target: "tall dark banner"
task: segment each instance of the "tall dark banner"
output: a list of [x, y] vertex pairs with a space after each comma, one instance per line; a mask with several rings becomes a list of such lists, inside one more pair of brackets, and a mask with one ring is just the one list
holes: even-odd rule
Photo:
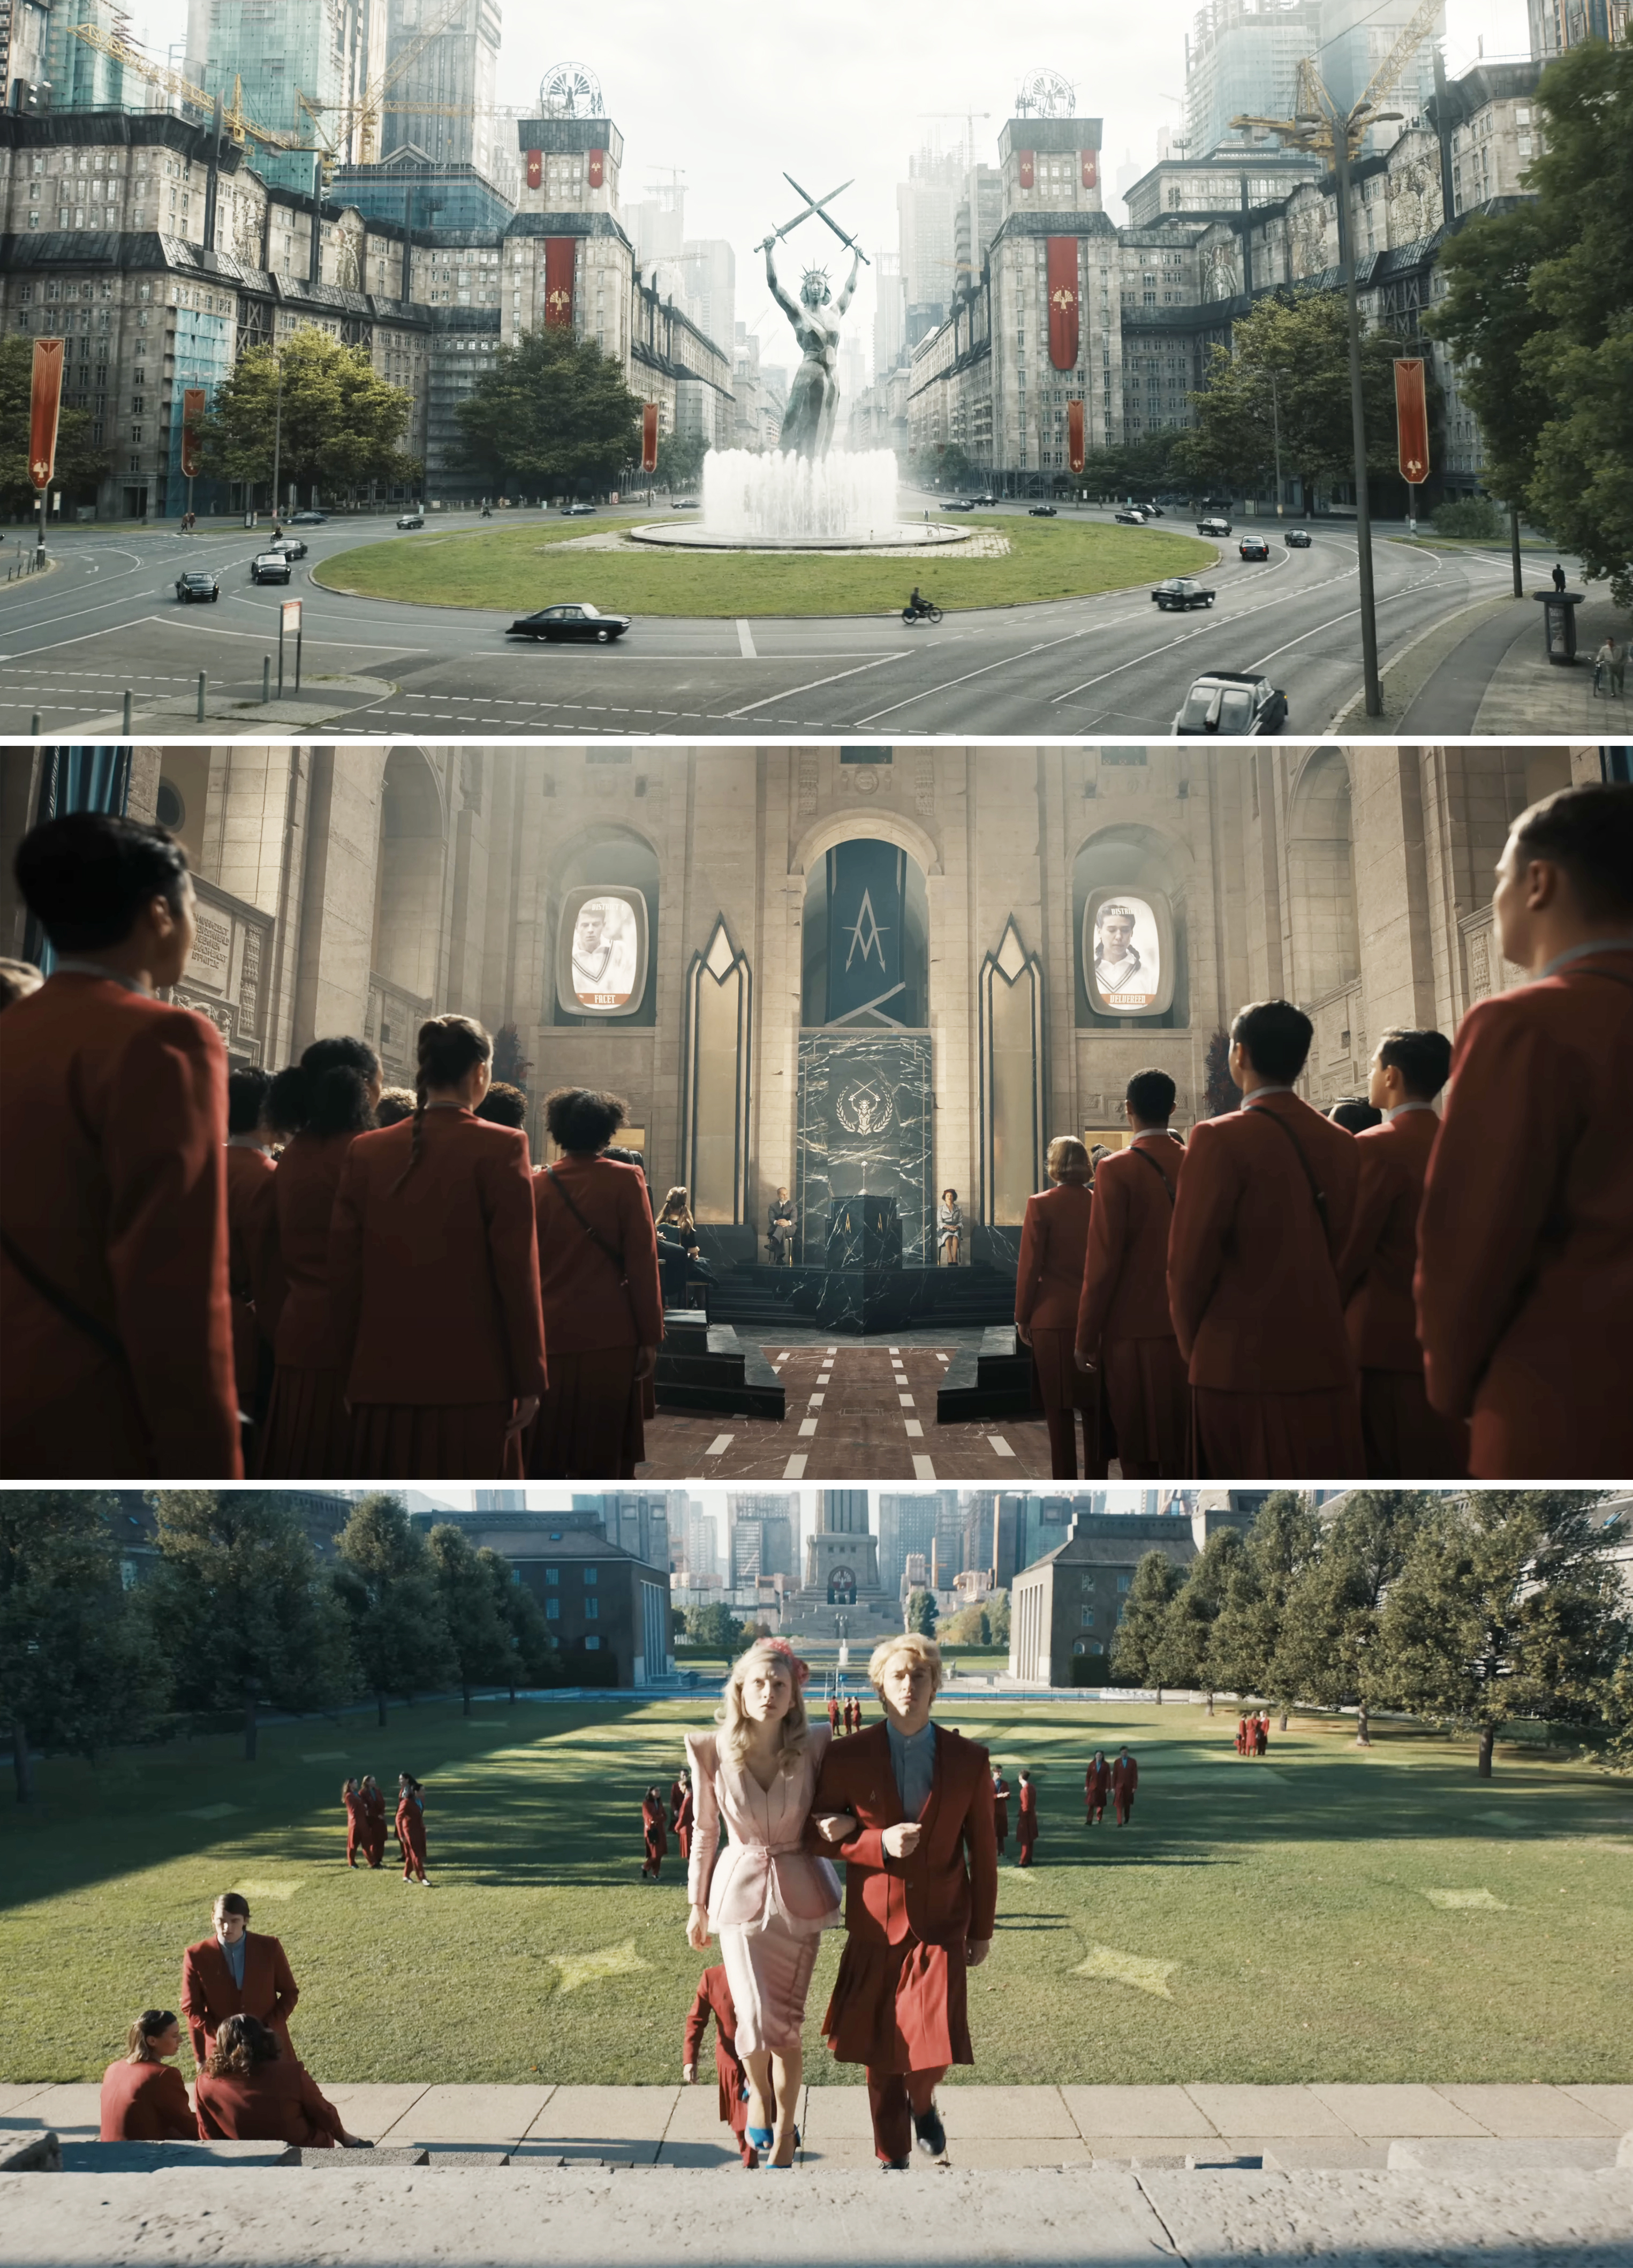
[[546, 238], [545, 242], [546, 266], [545, 283], [545, 320], [547, 328], [572, 328], [573, 320], [577, 239], [570, 238]]
[[905, 854], [887, 843], [852, 839], [828, 851], [828, 1018], [830, 1023], [868, 1005], [879, 1005], [887, 1014], [901, 1016], [905, 912]]
[[1047, 279], [1050, 362], [1056, 370], [1072, 370], [1078, 362], [1079, 342], [1078, 245], [1076, 237], [1050, 236], [1047, 240]]
[[1075, 473], [1082, 473], [1085, 460], [1085, 402], [1081, 400], [1073, 400], [1068, 402], [1068, 460], [1070, 469]]
[[542, 186], [544, 170], [542, 151], [539, 150], [529, 150], [526, 154], [526, 174], [527, 188], [536, 189]]

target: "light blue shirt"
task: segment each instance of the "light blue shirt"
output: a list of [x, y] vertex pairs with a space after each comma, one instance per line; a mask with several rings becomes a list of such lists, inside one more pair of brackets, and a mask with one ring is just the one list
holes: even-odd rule
[[244, 1983], [247, 1931], [240, 1934], [235, 1941], [228, 1942], [217, 1940], [219, 1947], [232, 1975], [236, 1985], [241, 1992]]
[[1548, 977], [1580, 959], [1610, 951], [1633, 951], [1633, 937], [1622, 935], [1592, 940], [1564, 951], [1549, 961], [1537, 974], [1537, 981]]
[[908, 1820], [917, 1820], [928, 1800], [933, 1781], [935, 1761], [935, 1726], [928, 1722], [920, 1732], [909, 1737], [900, 1733], [893, 1722], [886, 1721], [892, 1765], [904, 1813]]

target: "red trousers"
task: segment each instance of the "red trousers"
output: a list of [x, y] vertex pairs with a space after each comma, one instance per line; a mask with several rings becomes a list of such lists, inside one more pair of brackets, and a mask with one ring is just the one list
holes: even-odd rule
[[909, 2158], [913, 2147], [912, 2113], [922, 2114], [930, 2107], [937, 2086], [945, 2075], [945, 2066], [936, 2069], [907, 2073], [879, 2072], [867, 2067], [866, 2079], [877, 2155], [883, 2162]]
[[1106, 1478], [1107, 1467], [1100, 1422], [1100, 1391], [1098, 1379], [1076, 1370], [1073, 1332], [1070, 1331], [1035, 1327], [1033, 1333], [1033, 1366], [1050, 1443], [1052, 1477], [1078, 1479], [1077, 1414], [1082, 1412], [1084, 1444], [1084, 1478]]
[[354, 1815], [348, 1814], [347, 1849], [347, 1861], [349, 1867], [355, 1865], [357, 1853], [361, 1847], [366, 1849], [364, 1824]]
[[1026, 1826], [1023, 1825], [1019, 1836], [1018, 1866], [1029, 1867], [1032, 1863], [1036, 1837], [1035, 1830], [1028, 1833]]
[[1116, 1823], [1121, 1826], [1126, 1823], [1131, 1813], [1134, 1793], [1133, 1790], [1115, 1789], [1114, 1793], [1114, 1806]]

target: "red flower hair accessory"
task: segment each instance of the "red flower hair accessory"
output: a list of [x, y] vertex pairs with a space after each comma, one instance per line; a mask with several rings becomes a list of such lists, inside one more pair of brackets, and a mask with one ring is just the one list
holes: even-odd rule
[[803, 1690], [810, 1677], [810, 1665], [798, 1655], [786, 1639], [780, 1638], [772, 1638], [761, 1642], [767, 1650], [775, 1652], [783, 1658], [798, 1687]]

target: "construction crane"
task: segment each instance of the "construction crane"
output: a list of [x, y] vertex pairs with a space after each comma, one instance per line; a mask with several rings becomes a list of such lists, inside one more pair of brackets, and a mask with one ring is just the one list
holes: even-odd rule
[[[212, 115], [217, 98], [169, 67], [157, 63], [125, 34], [87, 23], [70, 26], [73, 37], [207, 117]], [[260, 125], [244, 114], [240, 77], [235, 77], [232, 104], [223, 103], [223, 129], [240, 149], [249, 141], [275, 151], [297, 151], [313, 145], [301, 143], [296, 134]]]
[[1382, 107], [1394, 93], [1406, 65], [1442, 14], [1444, 0], [1422, 0], [1356, 105], [1344, 114], [1318, 74], [1313, 58], [1299, 59], [1294, 117], [1281, 120], [1248, 114], [1232, 117], [1232, 129], [1273, 134], [1284, 146], [1300, 149], [1335, 161], [1340, 120], [1345, 124], [1346, 157], [1356, 158], [1371, 127], [1391, 114]]
[[[357, 162], [366, 165], [379, 162], [381, 117], [387, 108], [406, 110], [422, 114], [464, 114], [440, 111], [434, 105], [386, 104], [386, 96], [431, 43], [447, 31], [464, 11], [467, 0], [450, 0], [441, 12], [386, 67], [359, 99], [350, 103], [326, 104], [297, 91], [297, 103], [323, 142], [332, 162], [342, 162], [345, 146], [356, 139]], [[326, 122], [335, 121], [333, 131]]]

